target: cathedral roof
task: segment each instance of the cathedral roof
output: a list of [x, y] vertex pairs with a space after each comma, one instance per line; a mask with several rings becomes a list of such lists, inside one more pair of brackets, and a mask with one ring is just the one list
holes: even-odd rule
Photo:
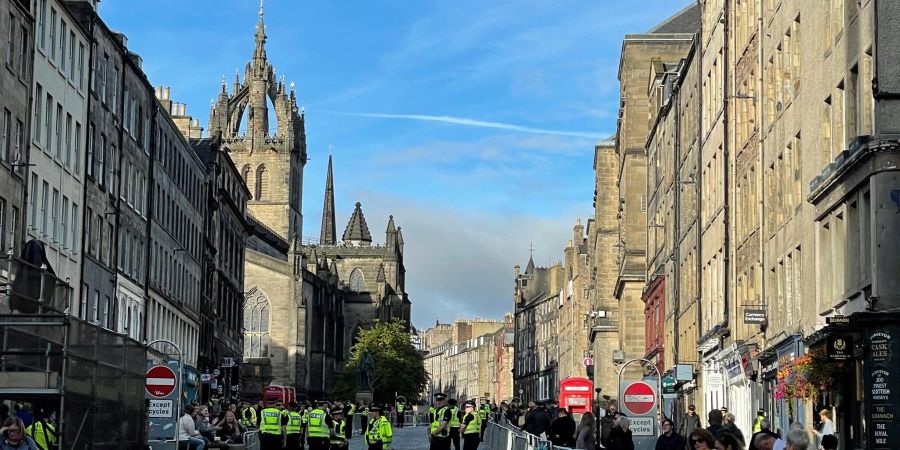
[[352, 242], [354, 241], [368, 243], [372, 243], [372, 237], [369, 230], [361, 208], [361, 202], [356, 202], [354, 211], [344, 232], [342, 238], [343, 242]]

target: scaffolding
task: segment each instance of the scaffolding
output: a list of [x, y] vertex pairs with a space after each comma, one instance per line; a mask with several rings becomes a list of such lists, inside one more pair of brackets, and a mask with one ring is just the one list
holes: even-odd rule
[[128, 337], [71, 315], [72, 290], [67, 282], [59, 279], [43, 266], [37, 267], [8, 254], [0, 259], [0, 383], [0, 402], [31, 405], [31, 412], [42, 411], [56, 422], [60, 449], [127, 449], [142, 448], [145, 442], [144, 375], [148, 352], [144, 345]]

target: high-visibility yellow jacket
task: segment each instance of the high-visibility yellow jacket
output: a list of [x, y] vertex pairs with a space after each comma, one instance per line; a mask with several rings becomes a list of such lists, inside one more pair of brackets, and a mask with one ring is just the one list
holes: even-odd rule
[[278, 408], [270, 407], [271, 408], [266, 408], [261, 411], [261, 417], [259, 429], [260, 433], [267, 434], [275, 434], [279, 435], [282, 434], [282, 413]]
[[288, 421], [285, 427], [286, 434], [297, 434], [301, 433], [302, 427], [302, 417], [300, 413], [296, 411], [290, 411], [287, 413]]
[[[463, 420], [463, 424], [466, 425], [462, 435], [473, 434], [480, 434], [482, 421], [481, 423], [480, 415], [474, 412], [470, 413], [467, 413]], [[471, 417], [471, 421], [467, 425], [465, 424], [466, 420]]]
[[245, 428], [252, 427], [256, 427], [258, 424], [257, 417], [257, 413], [254, 407], [249, 407], [241, 410], [241, 423]]
[[55, 427], [50, 423], [45, 424], [40, 421], [36, 421], [25, 429], [25, 433], [33, 439], [40, 450], [49, 450], [51, 445], [55, 445], [57, 440]]
[[392, 429], [390, 424], [385, 417], [380, 417], [377, 419], [370, 419], [368, 426], [368, 431], [366, 434], [366, 443], [369, 445], [380, 443], [382, 444], [382, 448], [387, 450], [392, 440]]

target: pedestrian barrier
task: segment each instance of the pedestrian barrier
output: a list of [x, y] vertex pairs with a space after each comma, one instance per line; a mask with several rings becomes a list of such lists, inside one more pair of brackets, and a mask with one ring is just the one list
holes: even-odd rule
[[246, 431], [243, 435], [243, 448], [246, 450], [260, 450], [259, 434], [258, 430], [252, 430], [250, 431]]
[[504, 420], [503, 423], [489, 422], [484, 435], [483, 443], [493, 450], [572, 450], [568, 447], [554, 446], [550, 441], [526, 432], [513, 425], [510, 424]]

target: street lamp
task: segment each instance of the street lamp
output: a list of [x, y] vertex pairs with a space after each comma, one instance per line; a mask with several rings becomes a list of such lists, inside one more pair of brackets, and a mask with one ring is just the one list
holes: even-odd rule
[[593, 390], [596, 392], [596, 404], [597, 406], [595, 411], [596, 433], [596, 438], [599, 443], [601, 433], [601, 424], [599, 415], [601, 407], [600, 406], [600, 396], [602, 391], [602, 387], [597, 387]]

